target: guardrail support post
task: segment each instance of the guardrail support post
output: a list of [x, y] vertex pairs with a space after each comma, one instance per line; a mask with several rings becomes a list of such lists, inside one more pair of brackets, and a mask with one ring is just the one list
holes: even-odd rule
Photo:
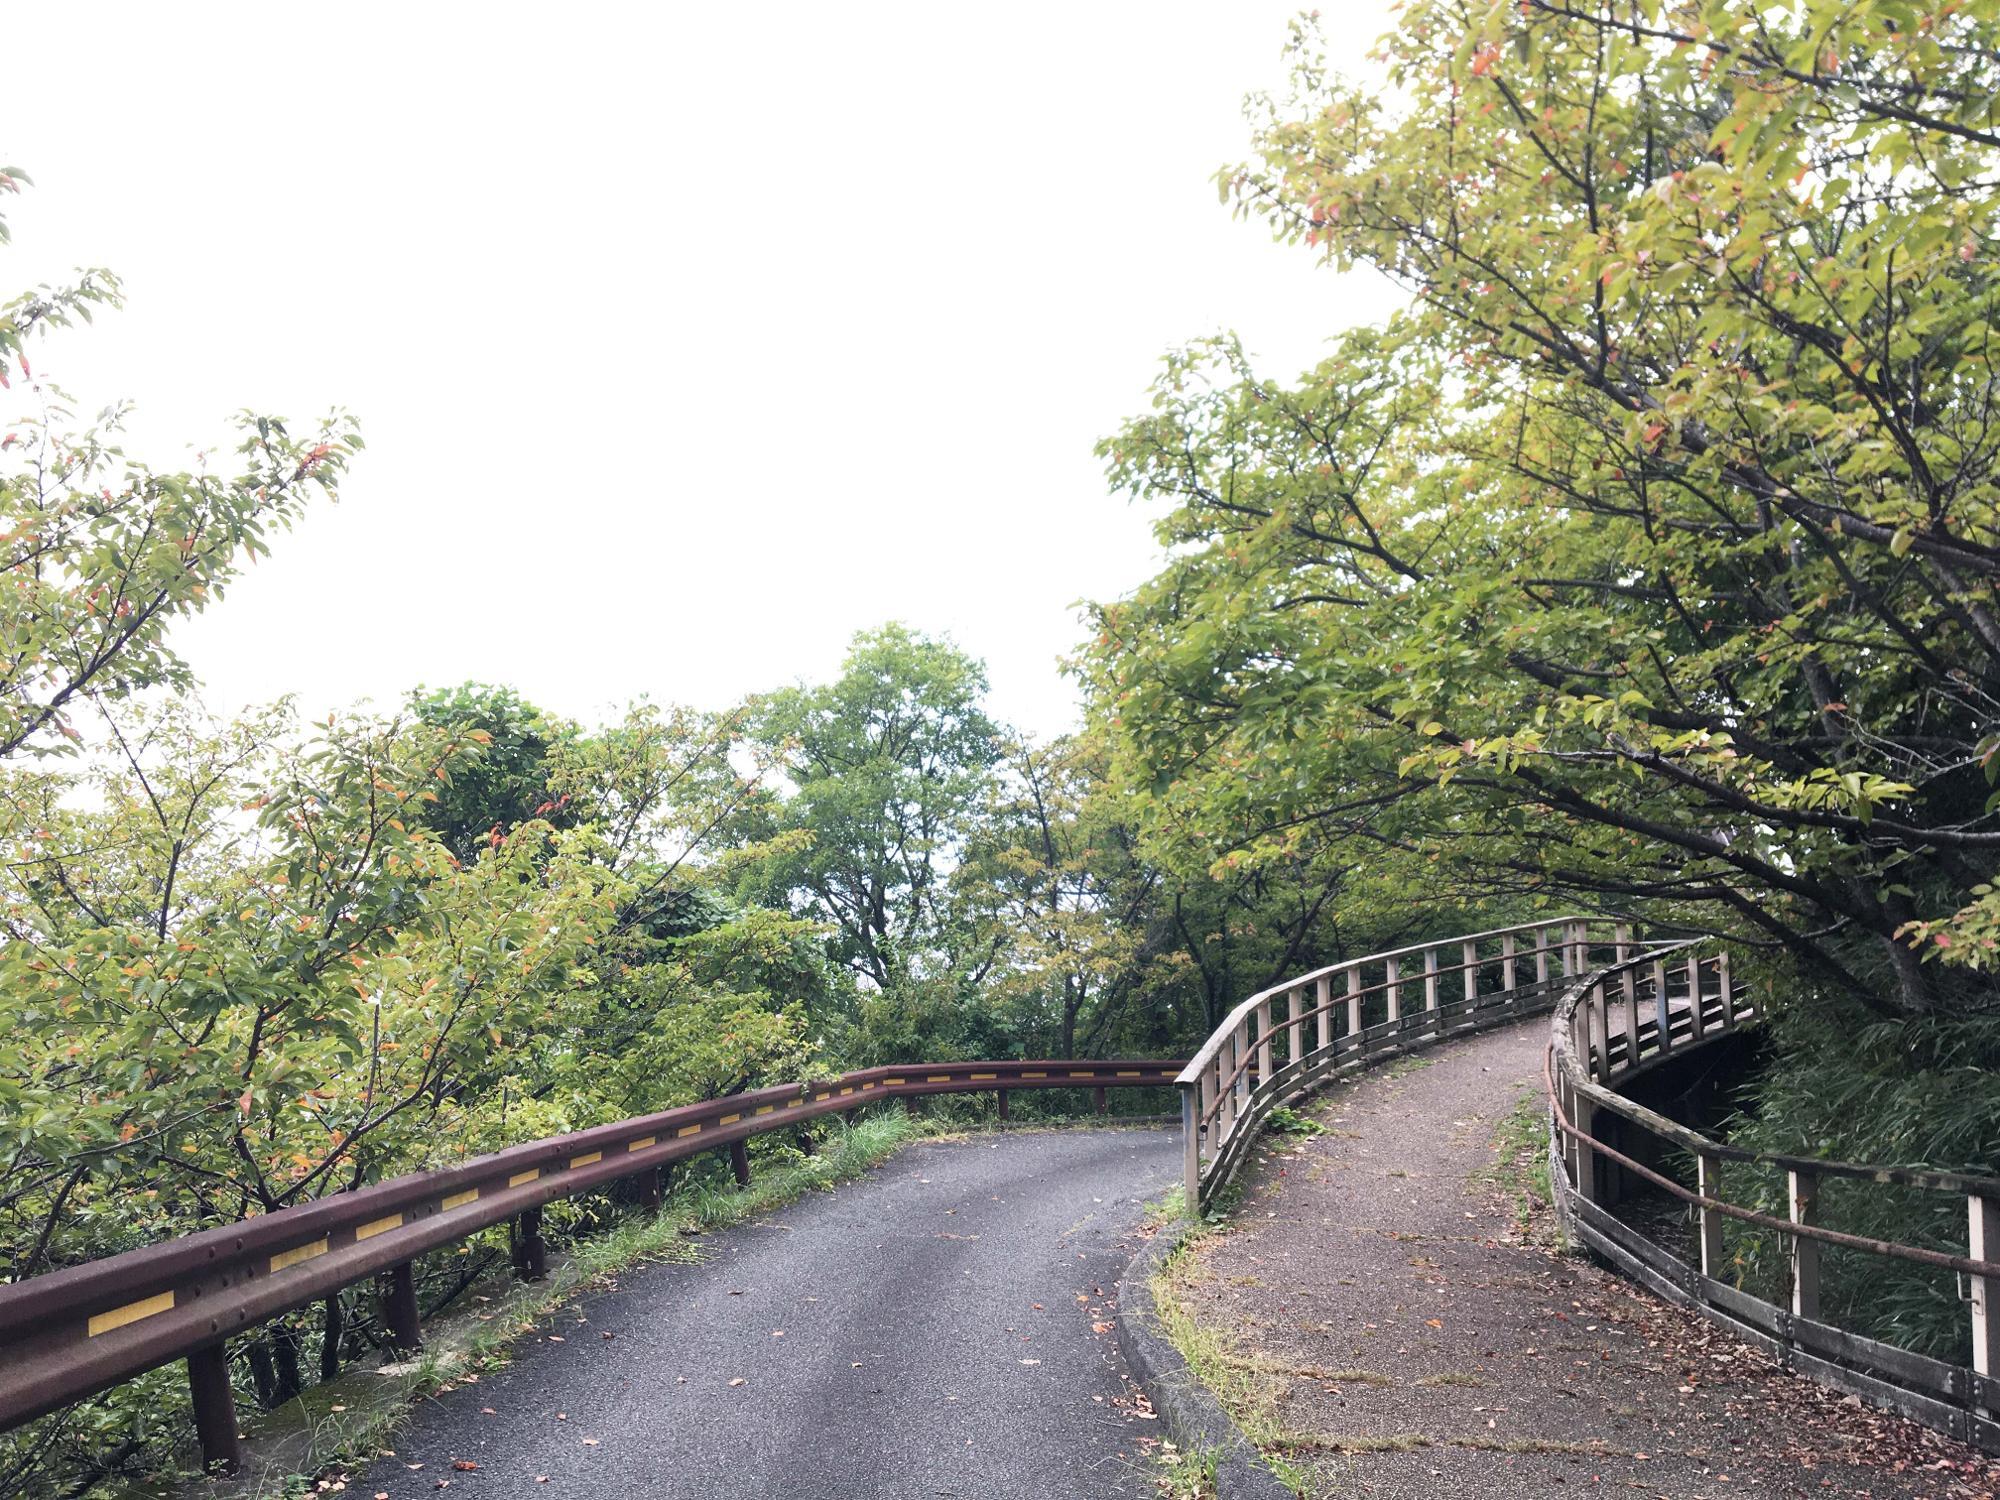
[[530, 1281], [542, 1279], [546, 1274], [546, 1245], [541, 1235], [542, 1209], [538, 1206], [523, 1211], [517, 1218], [512, 1238], [513, 1264], [518, 1279]]
[[1106, 1086], [1098, 1085], [1093, 1089], [1094, 1099], [1094, 1111], [1097, 1116], [1105, 1116], [1108, 1111], [1108, 1099]]
[[[1820, 1246], [1816, 1240], [1796, 1234], [1791, 1236], [1792, 1284], [1792, 1313], [1800, 1317], [1818, 1321], [1820, 1296]], [[1816, 1220], [1819, 1183], [1816, 1175], [1808, 1171], [1789, 1170], [1788, 1175], [1789, 1217], [1794, 1224], [1813, 1224]]]
[[[1700, 1269], [1703, 1275], [1713, 1279], [1720, 1279], [1723, 1256], [1723, 1214], [1706, 1206], [1697, 1208], [1700, 1252]], [[1721, 1199], [1721, 1158], [1708, 1153], [1697, 1155], [1697, 1191], [1705, 1198]]]
[[393, 1347], [406, 1353], [421, 1348], [420, 1315], [411, 1262], [405, 1261], [390, 1268], [384, 1276], [379, 1288], [380, 1313], [389, 1332]]
[[[1994, 1375], [1997, 1350], [1993, 1324], [1996, 1302], [2000, 1302], [2000, 1278], [1970, 1277], [1970, 1307], [1972, 1323], [1972, 1364], [1978, 1375]], [[1968, 1258], [1988, 1262], [2000, 1257], [2000, 1201], [1975, 1194], [1968, 1196], [1969, 1235]]]
[[1007, 1122], [1010, 1118], [1009, 1098], [1008, 1091], [1004, 1089], [996, 1090], [998, 1103], [998, 1117], [1001, 1122]]
[[1199, 1129], [1200, 1110], [1196, 1086], [1184, 1083], [1180, 1088], [1183, 1144], [1184, 1212], [1189, 1218], [1197, 1218], [1200, 1212], [1200, 1172]]
[[205, 1471], [234, 1475], [241, 1469], [241, 1452], [225, 1345], [218, 1344], [190, 1353], [186, 1359], [194, 1415]]
[[731, 1143], [729, 1149], [731, 1167], [737, 1184], [739, 1188], [749, 1186], [751, 1181], [751, 1171], [746, 1142], [741, 1139]]

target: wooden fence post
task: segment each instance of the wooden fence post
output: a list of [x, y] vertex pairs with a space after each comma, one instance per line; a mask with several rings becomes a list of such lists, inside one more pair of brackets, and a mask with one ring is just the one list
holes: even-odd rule
[[225, 1344], [220, 1343], [189, 1353], [186, 1361], [195, 1421], [205, 1471], [234, 1475], [241, 1470], [241, 1453]]
[[1578, 1196], [1593, 1203], [1599, 1201], [1597, 1154], [1585, 1141], [1595, 1139], [1596, 1105], [1588, 1096], [1576, 1090], [1572, 1095], [1570, 1117], [1579, 1136], [1572, 1141], [1574, 1154], [1572, 1176]]
[[1316, 992], [1317, 1024], [1316, 1033], [1318, 1050], [1323, 1052], [1331, 1048], [1334, 1038], [1333, 1032], [1332, 987], [1331, 976], [1323, 976], [1317, 981]]
[[1668, 971], [1664, 960], [1655, 960], [1652, 966], [1656, 1023], [1656, 1048], [1662, 1057], [1666, 1056], [1672, 1049], [1669, 985]]
[[1199, 1136], [1200, 1104], [1196, 1086], [1184, 1083], [1180, 1088], [1183, 1139], [1184, 1212], [1188, 1218], [1198, 1218], [1200, 1213], [1200, 1147]]
[[1534, 956], [1537, 987], [1546, 988], [1549, 982], [1549, 953], [1548, 930], [1545, 926], [1536, 930], [1536, 947]]
[[1267, 999], [1259, 1003], [1256, 1010], [1257, 1030], [1258, 1083], [1261, 1087], [1269, 1082], [1274, 1071], [1271, 1031], [1271, 1002]]
[[1735, 1017], [1729, 952], [1726, 947], [1718, 952], [1716, 961], [1722, 1009], [1722, 1029], [1727, 1030], [1735, 1026]]
[[1698, 953], [1690, 953], [1687, 963], [1687, 979], [1690, 1009], [1690, 1042], [1698, 1042], [1704, 1034], [1704, 1021], [1702, 1011], [1701, 980], [1701, 960]]
[[1347, 1027], [1349, 1036], [1356, 1036], [1362, 1030], [1362, 1016], [1360, 991], [1362, 987], [1361, 972], [1358, 965], [1348, 970], [1347, 977]]
[[1510, 932], [1502, 936], [1502, 988], [1511, 1002], [1517, 987], [1516, 948], [1516, 939], [1514, 934]]
[[[1436, 1013], [1439, 1003], [1439, 989], [1437, 949], [1427, 947], [1424, 951], [1424, 1008], [1427, 1013]], [[1426, 1025], [1434, 1027], [1440, 1023], [1435, 1016], [1427, 1014]]]
[[[1981, 1375], [1993, 1376], [1996, 1351], [1992, 1322], [1996, 1300], [2000, 1300], [2000, 1278], [1973, 1276], [1970, 1280], [1970, 1307], [1972, 1323], [1972, 1361], [1974, 1370]], [[1969, 1238], [1968, 1258], [1988, 1262], [2000, 1256], [2000, 1201], [1977, 1194], [1968, 1195]]]
[[[1698, 1221], [1701, 1273], [1712, 1279], [1720, 1279], [1723, 1256], [1723, 1214], [1702, 1204], [1698, 1209]], [[1697, 1191], [1705, 1198], [1721, 1199], [1721, 1158], [1709, 1153], [1700, 1153], [1697, 1157]]]
[[[1816, 1240], [1795, 1234], [1791, 1237], [1792, 1283], [1792, 1312], [1797, 1316], [1817, 1321], [1819, 1317], [1820, 1295], [1820, 1246]], [[1789, 1170], [1788, 1175], [1789, 1217], [1794, 1224], [1814, 1224], [1817, 1218], [1819, 1180], [1816, 1174], [1801, 1170]]]

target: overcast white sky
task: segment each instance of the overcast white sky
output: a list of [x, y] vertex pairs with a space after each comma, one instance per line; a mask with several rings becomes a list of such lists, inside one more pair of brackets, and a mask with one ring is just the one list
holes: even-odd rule
[[[12, 13], [0, 156], [38, 182], [8, 207], [16, 242], [0, 258], [4, 296], [82, 264], [106, 264], [126, 280], [128, 308], [33, 351], [36, 366], [88, 402], [138, 400], [135, 453], [172, 467], [246, 405], [302, 419], [338, 403], [360, 415], [368, 442], [339, 507], [320, 509], [179, 641], [223, 712], [294, 689], [308, 712], [470, 678], [510, 683], [549, 708], [593, 718], [637, 695], [720, 707], [745, 693], [833, 672], [851, 632], [893, 618], [951, 637], [989, 663], [998, 714], [1046, 734], [1069, 726], [1076, 700], [1056, 662], [1080, 637], [1074, 603], [1129, 591], [1156, 563], [1144, 516], [1108, 492], [1091, 446], [1141, 406], [1158, 356], [1173, 343], [1230, 326], [1283, 374], [1312, 362], [1328, 334], [1390, 308], [1379, 283], [1330, 274], [1220, 207], [1209, 174], [1247, 151], [1242, 94], [1281, 83], [1287, 3], [972, 5], [65, 4]], [[1353, 63], [1387, 24], [1383, 5], [1344, 2], [1322, 24]]]

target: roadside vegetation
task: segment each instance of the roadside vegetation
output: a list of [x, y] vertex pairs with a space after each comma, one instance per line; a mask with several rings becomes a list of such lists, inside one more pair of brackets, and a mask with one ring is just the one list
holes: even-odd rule
[[[1732, 936], [1751, 946], [1775, 1007], [1773, 1060], [1745, 1097], [1738, 1135], [1759, 1146], [2000, 1173], [2000, 824], [2000, 422], [1994, 422], [2000, 5], [1413, 2], [1379, 47], [1386, 90], [1344, 81], [1303, 18], [1292, 29], [1290, 91], [1251, 104], [1251, 155], [1216, 178], [1224, 204], [1314, 260], [1381, 273], [1410, 294], [1404, 313], [1339, 337], [1311, 371], [1265, 372], [1227, 336], [1172, 350], [1143, 412], [1101, 445], [1110, 485], [1143, 505], [1162, 546], [1160, 573], [1127, 598], [1099, 603], [1076, 666], [1088, 709], [1076, 733], [1040, 741], [993, 720], [981, 664], [950, 640], [891, 623], [857, 636], [833, 681], [771, 685], [718, 712], [641, 699], [605, 724], [567, 721], [502, 684], [400, 685], [400, 700], [308, 721], [286, 700], [223, 722], [206, 713], [173, 636], [363, 459], [357, 423], [248, 414], [189, 469], [154, 468], [123, 448], [121, 408], [81, 421], [57, 382], [122, 289], [96, 269], [0, 307], [0, 845], [0, 1275], [13, 1281], [520, 1141], [813, 1073], [914, 1058], [1185, 1054], [1236, 1001], [1290, 973], [1387, 947], [1573, 908]], [[184, 1435], [179, 1384], [165, 1371], [0, 1439], [0, 1489], [80, 1495], [157, 1469]], [[270, 1409], [375, 1351], [383, 1335], [354, 1291], [235, 1341], [242, 1398]], [[1956, 1289], [1832, 1257], [1825, 1296], [1857, 1328], [1962, 1355]], [[1871, 1213], [1961, 1247], [1963, 1222], [1878, 1192]], [[551, 1214], [558, 1240], [582, 1244], [615, 1212], [594, 1201]], [[470, 1266], [426, 1268], [427, 1307], [462, 1294]], [[1763, 1275], [1777, 1247], [1732, 1238], [1740, 1275]]]

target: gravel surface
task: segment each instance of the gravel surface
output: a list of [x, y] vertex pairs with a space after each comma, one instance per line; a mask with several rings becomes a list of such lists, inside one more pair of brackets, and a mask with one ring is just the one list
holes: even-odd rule
[[1944, 1438], [1777, 1371], [1764, 1356], [1578, 1257], [1553, 1254], [1548, 1214], [1521, 1216], [1515, 1163], [1500, 1163], [1496, 1133], [1527, 1091], [1539, 1093], [1546, 1020], [1441, 1047], [1336, 1088], [1307, 1110], [1329, 1133], [1273, 1141], [1255, 1164], [1229, 1230], [1206, 1237], [1177, 1264], [1176, 1295], [1247, 1373], [1238, 1416], [1308, 1473], [1315, 1496], [1538, 1498], [1577, 1490], [1648, 1496], [1993, 1496], [2000, 1468]]
[[1169, 1188], [1178, 1168], [1178, 1131], [1125, 1129], [1022, 1132], [913, 1147], [857, 1182], [807, 1198], [751, 1224], [701, 1239], [702, 1264], [643, 1267], [564, 1309], [540, 1334], [523, 1334], [511, 1365], [427, 1403], [398, 1438], [396, 1454], [351, 1477], [345, 1494], [419, 1500], [450, 1486], [444, 1500], [507, 1496], [525, 1500], [729, 1500], [733, 1497], [1017, 1497], [1054, 1500], [1153, 1495], [1147, 1457], [1157, 1424], [1128, 1387], [1111, 1330], [1116, 1280], [1136, 1246], [1143, 1201]]

